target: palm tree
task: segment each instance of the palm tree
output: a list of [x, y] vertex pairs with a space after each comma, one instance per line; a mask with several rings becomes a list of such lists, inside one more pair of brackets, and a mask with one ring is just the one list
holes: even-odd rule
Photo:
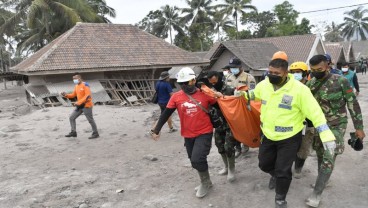
[[368, 31], [368, 17], [365, 17], [365, 15], [368, 11], [367, 9], [363, 9], [363, 7], [357, 7], [359, 8], [343, 13], [348, 16], [343, 17], [345, 22], [339, 25], [339, 27], [342, 27], [341, 35], [349, 40], [355, 35], [356, 35], [356, 39], [359, 40], [359, 36], [361, 40], [366, 40], [366, 35], [365, 35]]
[[189, 26], [190, 26], [197, 23], [209, 23], [209, 16], [213, 14], [212, 9], [214, 8], [211, 6], [212, 0], [186, 0], [186, 2], [189, 6], [189, 8], [185, 8], [181, 9], [183, 14], [187, 14], [182, 18], [184, 22], [189, 24]]
[[31, 49], [32, 51], [36, 51], [72, 27], [78, 22], [107, 22], [103, 15], [114, 15], [114, 10], [107, 7], [103, 0], [36, 0], [12, 0], [18, 4], [15, 8], [16, 12], [13, 16], [6, 20], [5, 23], [0, 26], [0, 33], [13, 30], [19, 25], [26, 26], [27, 30], [23, 34], [19, 34], [15, 37], [18, 42], [18, 52]]
[[345, 40], [341, 37], [340, 32], [341, 34], [341, 28], [333, 22], [331, 23], [333, 24], [326, 26], [325, 31], [326, 32], [324, 36], [326, 42], [339, 42]]
[[155, 34], [159, 34], [159, 37], [167, 38], [168, 34], [169, 33], [171, 44], [173, 43], [172, 33], [172, 29], [182, 34], [184, 33], [182, 27], [184, 27], [179, 16], [179, 10], [176, 6], [172, 7], [168, 5], [165, 6], [161, 7], [161, 15], [153, 24], [153, 33]]
[[244, 15], [246, 10], [249, 10], [257, 12], [257, 8], [255, 6], [251, 5], [250, 6], [251, 0], [225, 0], [225, 4], [222, 4], [216, 5], [216, 8], [220, 8], [223, 13], [228, 15], [232, 15], [235, 21], [236, 31], [236, 39], [238, 39], [238, 19], [240, 15]]
[[220, 29], [225, 30], [232, 28], [234, 28], [234, 24], [233, 21], [229, 20], [227, 16], [223, 13], [216, 11], [214, 15], [213, 14], [212, 22], [214, 26], [214, 30], [216, 31], [218, 37], [218, 41], [220, 41]]

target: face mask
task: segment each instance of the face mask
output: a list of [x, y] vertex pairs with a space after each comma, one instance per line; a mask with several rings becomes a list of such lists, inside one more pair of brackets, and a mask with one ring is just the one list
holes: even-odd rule
[[293, 75], [296, 80], [301, 81], [303, 78], [303, 73], [294, 73]]
[[223, 74], [225, 77], [229, 75], [229, 72], [227, 71], [223, 71]]
[[181, 87], [184, 92], [188, 94], [194, 94], [196, 91], [196, 86], [194, 85], [182, 85]]
[[326, 72], [324, 71], [320, 72], [312, 72], [312, 75], [317, 79], [321, 79], [325, 76]]
[[240, 70], [239, 68], [230, 68], [231, 73], [235, 75], [239, 74]]
[[79, 80], [77, 79], [73, 79], [74, 84], [79, 84]]
[[273, 75], [274, 74], [269, 74], [267, 75], [271, 84], [273, 84], [277, 85], [281, 83], [283, 79], [281, 76]]
[[342, 72], [348, 72], [348, 68], [342, 68]]

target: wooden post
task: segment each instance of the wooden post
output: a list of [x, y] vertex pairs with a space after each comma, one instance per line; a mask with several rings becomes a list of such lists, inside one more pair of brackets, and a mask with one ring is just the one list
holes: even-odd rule
[[5, 67], [3, 54], [3, 50], [4, 49], [0, 48], [0, 55], [1, 61], [2, 67], [1, 65], [2, 69], [2, 70], [4, 74], [3, 83], [4, 81], [4, 89], [7, 89], [6, 83], [5, 72], [6, 72]]

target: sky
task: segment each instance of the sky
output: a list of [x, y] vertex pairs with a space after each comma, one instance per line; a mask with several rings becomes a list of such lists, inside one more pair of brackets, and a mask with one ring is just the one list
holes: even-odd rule
[[[133, 24], [137, 23], [141, 20], [152, 10], [156, 10], [165, 5], [176, 6], [180, 8], [187, 7], [185, 0], [106, 0], [107, 5], [115, 9], [117, 14], [116, 18], [110, 20], [114, 23], [121, 24]], [[368, 0], [333, 0], [335, 1], [327, 0], [289, 0], [290, 3], [294, 5], [294, 9], [300, 12], [305, 12], [315, 10], [325, 9], [346, 6], [364, 3], [368, 3]], [[310, 20], [312, 24], [317, 27], [312, 31], [315, 33], [321, 32], [325, 26], [333, 21], [336, 23], [343, 23], [344, 12], [353, 9], [357, 7], [351, 7], [349, 8], [340, 9], [329, 11], [325, 11], [316, 13], [302, 14], [299, 15], [299, 20], [304, 17]], [[272, 10], [275, 5], [283, 2], [285, 0], [253, 0], [251, 4], [257, 7], [259, 12]], [[364, 6], [368, 9], [368, 4]], [[221, 0], [217, 0], [217, 2], [221, 2]]]

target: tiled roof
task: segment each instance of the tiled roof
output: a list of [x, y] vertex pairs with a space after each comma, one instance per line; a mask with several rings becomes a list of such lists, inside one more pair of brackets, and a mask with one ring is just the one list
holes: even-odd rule
[[117, 24], [83, 23], [79, 23], [74, 27], [65, 33], [16, 66], [11, 69], [21, 74], [44, 73], [52, 74], [55, 73], [70, 73], [76, 71], [106, 71], [155, 68], [163, 67], [168, 68], [180, 65], [204, 65], [208, 64], [208, 60], [201, 58], [170, 44], [165, 41], [135, 27], [131, 25]]
[[367, 58], [368, 56], [368, 41], [352, 41], [351, 43], [355, 58], [359, 58], [362, 57]]
[[[343, 46], [339, 43], [325, 43], [325, 45], [326, 53], [330, 55], [332, 59], [332, 62], [335, 63], [339, 61], [340, 56], [342, 49], [343, 51]], [[345, 59], [346, 61], [346, 56]], [[344, 55], [345, 57], [345, 54]]]
[[275, 46], [281, 50], [286, 52], [288, 56], [289, 60], [289, 62], [294, 61], [306, 61], [309, 57], [311, 51], [317, 38], [317, 35], [313, 34], [309, 34], [305, 35], [285, 36], [278, 37], [260, 38], [254, 39], [250, 39], [251, 41], [266, 42], [274, 44]]
[[265, 42], [260, 42], [244, 40], [240, 40], [236, 41], [231, 41], [223, 42], [222, 44], [230, 51], [236, 56], [244, 63], [248, 66], [253, 69], [256, 69], [267, 68], [270, 61], [274, 53], [280, 50], [274, 44]]

